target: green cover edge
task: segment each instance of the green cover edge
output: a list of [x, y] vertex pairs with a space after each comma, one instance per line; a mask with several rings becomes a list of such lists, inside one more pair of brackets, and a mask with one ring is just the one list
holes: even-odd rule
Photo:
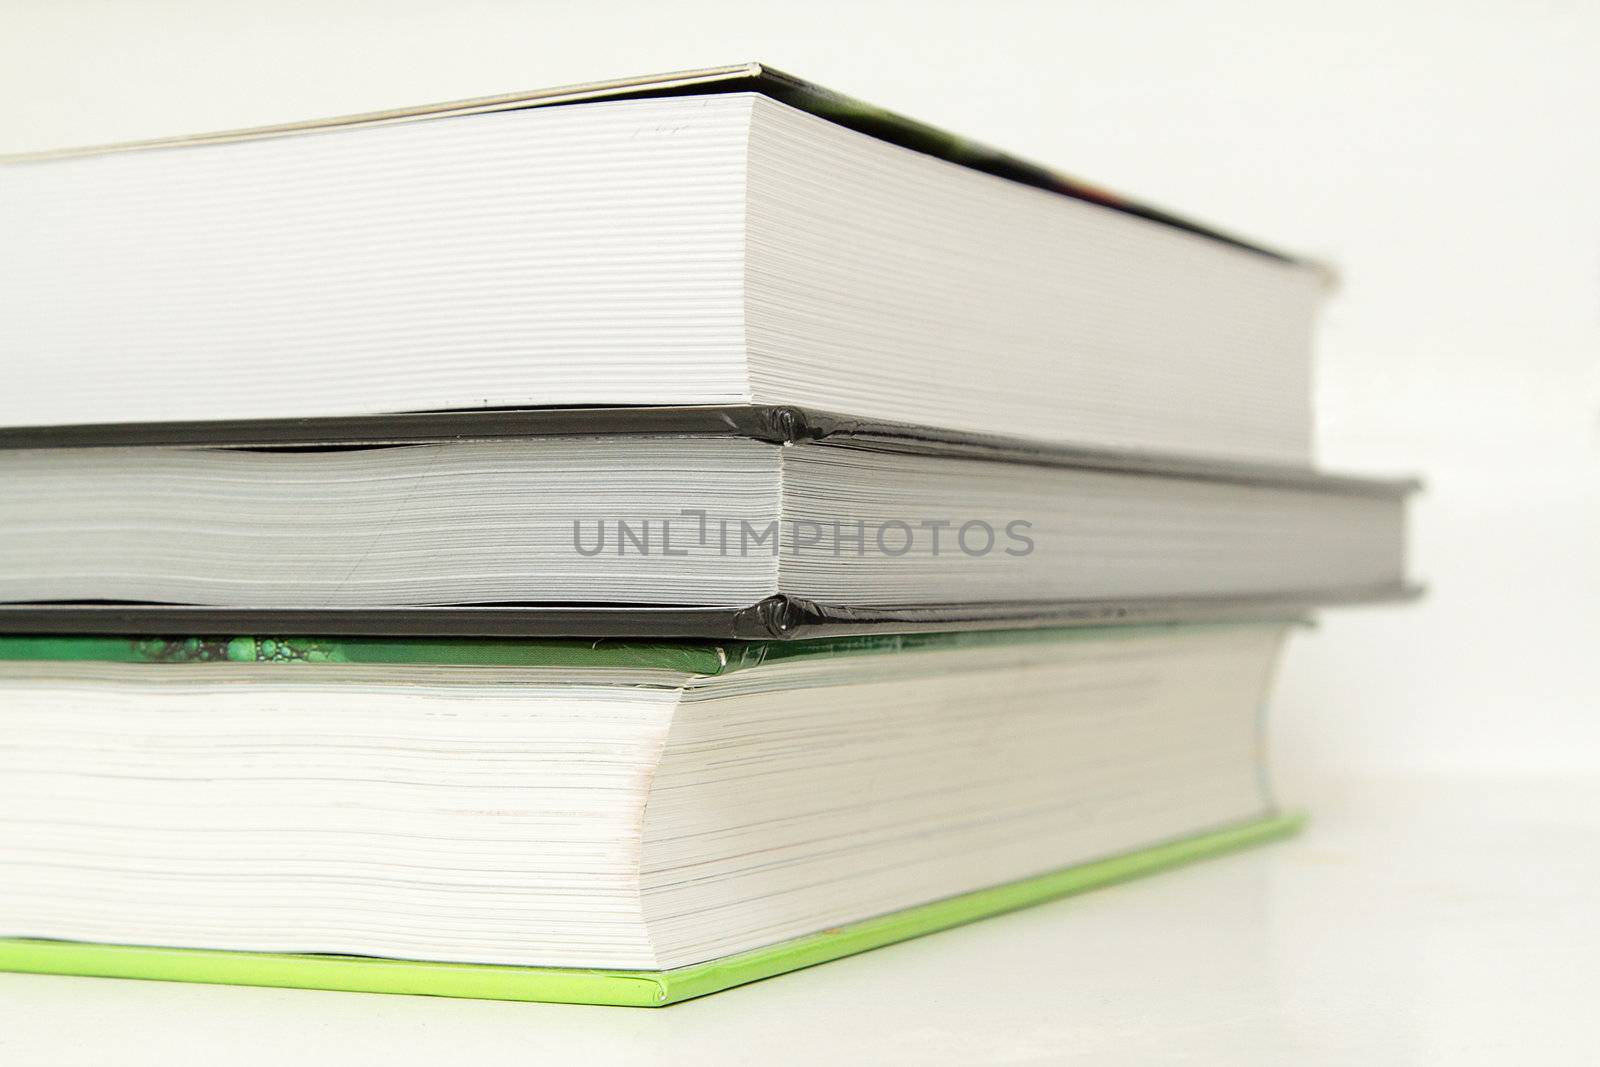
[[781, 660], [897, 653], [955, 648], [1112, 639], [1263, 624], [1231, 621], [1010, 630], [858, 635], [795, 641], [707, 641], [645, 642], [624, 640], [449, 638], [430, 639], [247, 635], [152, 637], [0, 634], [0, 661], [153, 663], [402, 664], [491, 667], [540, 667], [590, 669], [650, 669], [713, 676]]
[[452, 638], [427, 639], [249, 635], [150, 637], [39, 635], [0, 635], [0, 661], [103, 662], [143, 664], [268, 663], [287, 665], [351, 664], [425, 664], [450, 666], [657, 669], [683, 673], [713, 675], [722, 673], [728, 661], [724, 648], [712, 642], [651, 643], [610, 640], [559, 640]]
[[660, 1007], [1098, 887], [1109, 885], [1294, 834], [1306, 822], [1304, 813], [1281, 814], [927, 904], [701, 964], [665, 971], [625, 971], [446, 963], [355, 957], [168, 948], [22, 939], [0, 939], [0, 971], [422, 995], [479, 999], [647, 1007]]

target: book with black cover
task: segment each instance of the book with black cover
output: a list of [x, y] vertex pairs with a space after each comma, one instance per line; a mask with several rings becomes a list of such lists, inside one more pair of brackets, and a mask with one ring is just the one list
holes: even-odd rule
[[40, 632], [214, 632], [248, 625], [277, 632], [558, 636], [600, 635], [790, 638], [828, 634], [1295, 615], [1312, 606], [1406, 597], [1402, 515], [1413, 482], [1338, 477], [1295, 468], [1068, 447], [774, 407], [556, 409], [241, 422], [25, 428], [0, 431], [0, 469], [13, 498], [0, 523], [0, 628]]

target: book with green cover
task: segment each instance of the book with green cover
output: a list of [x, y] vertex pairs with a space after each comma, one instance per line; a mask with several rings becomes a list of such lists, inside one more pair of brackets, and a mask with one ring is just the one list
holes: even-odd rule
[[1301, 821], [1278, 810], [1264, 785], [1259, 712], [1285, 625], [1274, 622], [869, 637], [766, 643], [346, 639], [242, 636], [196, 638], [0, 637], [0, 777], [11, 800], [0, 813], [0, 970], [657, 1007], [1286, 835]]

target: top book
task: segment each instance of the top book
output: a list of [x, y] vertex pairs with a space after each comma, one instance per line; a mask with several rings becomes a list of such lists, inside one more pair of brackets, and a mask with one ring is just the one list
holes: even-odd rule
[[1250, 244], [753, 64], [228, 133], [10, 158], [0, 172], [0, 313], [8, 389], [0, 394], [0, 427], [290, 418], [549, 406], [779, 404], [932, 427], [1096, 448], [1296, 465], [1310, 463], [1310, 325], [1327, 276], [1319, 266]]

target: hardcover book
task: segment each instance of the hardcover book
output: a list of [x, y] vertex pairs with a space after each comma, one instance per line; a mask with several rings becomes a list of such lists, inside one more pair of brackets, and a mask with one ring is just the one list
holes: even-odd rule
[[1332, 476], [1298, 468], [1043, 445], [1022, 439], [879, 423], [784, 408], [584, 409], [232, 423], [137, 424], [0, 431], [0, 474], [10, 505], [0, 516], [0, 630], [176, 632], [246, 628], [328, 633], [797, 637], [863, 630], [959, 629], [1294, 614], [1311, 606], [1405, 596], [1403, 511], [1411, 483]]
[[1295, 827], [1266, 790], [1259, 714], [1285, 626], [1255, 624], [883, 637], [754, 644], [259, 638], [0, 637], [0, 729], [6, 738], [0, 840], [0, 967], [17, 970], [518, 999], [660, 1005], [1284, 834]]

